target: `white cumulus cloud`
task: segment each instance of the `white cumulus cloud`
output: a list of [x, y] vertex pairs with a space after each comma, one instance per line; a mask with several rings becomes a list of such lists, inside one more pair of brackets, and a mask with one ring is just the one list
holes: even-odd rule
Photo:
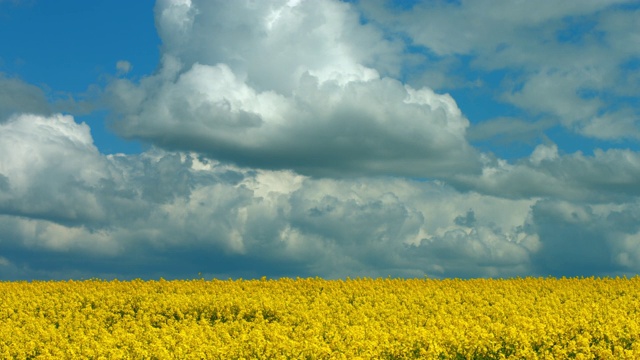
[[159, 32], [164, 41], [162, 65], [159, 72], [136, 83], [121, 79], [113, 82], [108, 89], [112, 108], [121, 115], [114, 125], [118, 132], [127, 137], [144, 139], [164, 148], [200, 152], [216, 159], [252, 167], [270, 169], [291, 169], [307, 175], [340, 176], [372, 174], [446, 177], [453, 173], [480, 171], [477, 154], [464, 138], [469, 123], [450, 96], [436, 93], [428, 88], [413, 88], [385, 75], [396, 73], [399, 49], [372, 26], [361, 24], [357, 13], [349, 4], [327, 0], [323, 1], [245, 3], [241, 2], [159, 2], [156, 7]]

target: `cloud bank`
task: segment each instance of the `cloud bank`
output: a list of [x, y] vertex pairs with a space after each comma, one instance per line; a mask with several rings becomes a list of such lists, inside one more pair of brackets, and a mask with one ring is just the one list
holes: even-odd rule
[[102, 155], [94, 147], [86, 124], [76, 124], [70, 116], [21, 115], [0, 126], [0, 148], [6, 155], [0, 169], [0, 225], [3, 235], [3, 273], [5, 277], [65, 277], [76, 274], [126, 278], [140, 274], [147, 276], [186, 277], [201, 273], [211, 276], [322, 276], [326, 277], [357, 276], [493, 276], [585, 274], [622, 274], [639, 271], [640, 248], [638, 244], [640, 209], [637, 200], [621, 203], [588, 204], [541, 198], [512, 199], [475, 192], [462, 193], [443, 183], [411, 181], [398, 178], [327, 179], [304, 176], [288, 170], [256, 170], [224, 164], [195, 154], [152, 150], [139, 155]]
[[157, 26], [163, 41], [163, 57], [158, 73], [136, 84], [124, 79], [112, 83], [108, 90], [114, 109], [121, 113], [115, 127], [123, 136], [142, 139], [171, 150], [196, 151], [214, 158], [246, 166], [274, 169], [292, 169], [302, 174], [320, 176], [396, 175], [422, 177], [447, 177], [454, 173], [471, 173], [480, 171], [478, 155], [464, 137], [469, 123], [450, 96], [438, 94], [426, 87], [415, 89], [383, 74], [397, 72], [398, 45], [385, 40], [381, 32], [370, 26], [359, 24], [358, 13], [349, 4], [332, 1], [268, 2], [257, 4], [240, 1], [231, 4], [160, 1], [156, 7]]

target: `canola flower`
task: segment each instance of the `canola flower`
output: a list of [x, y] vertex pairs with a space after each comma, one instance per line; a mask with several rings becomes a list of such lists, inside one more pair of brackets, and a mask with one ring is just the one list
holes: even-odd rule
[[498, 280], [366, 279], [326, 280], [319, 279], [241, 280], [128, 281], [0, 282], [0, 359], [433, 359], [640, 359], [640, 277], [629, 278], [531, 278]]

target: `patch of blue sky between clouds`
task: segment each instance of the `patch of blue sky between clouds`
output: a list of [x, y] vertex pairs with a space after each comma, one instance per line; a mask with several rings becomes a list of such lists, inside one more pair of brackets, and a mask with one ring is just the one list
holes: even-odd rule
[[560, 43], [578, 45], [585, 45], [591, 41], [604, 42], [605, 33], [597, 29], [598, 21], [592, 17], [568, 17], [562, 20], [564, 27], [555, 32], [555, 39]]
[[[52, 1], [0, 2], [0, 34], [5, 34], [0, 52], [0, 72], [42, 88], [54, 110], [75, 115], [76, 122], [85, 122], [91, 126], [96, 145], [105, 153], [138, 153], [145, 147], [138, 142], [125, 140], [113, 133], [105, 122], [106, 110], [101, 109], [98, 100], [102, 88], [112, 77], [120, 75], [133, 79], [138, 79], [154, 72], [159, 60], [160, 41], [154, 27], [153, 0], [131, 1], [110, 1], [62, 2]], [[132, 65], [126, 74], [120, 73], [116, 66], [119, 61], [125, 61]]]

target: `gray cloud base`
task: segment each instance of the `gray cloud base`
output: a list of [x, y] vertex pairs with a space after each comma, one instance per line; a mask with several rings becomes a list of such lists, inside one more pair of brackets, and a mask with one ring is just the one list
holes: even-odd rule
[[588, 274], [629, 274], [638, 271], [640, 255], [638, 241], [640, 212], [637, 201], [593, 204], [537, 198], [512, 199], [473, 192], [462, 193], [440, 182], [423, 182], [385, 177], [349, 179], [315, 179], [290, 171], [256, 170], [228, 165], [192, 154], [152, 150], [139, 155], [103, 155], [93, 146], [87, 125], [75, 123], [70, 116], [21, 115], [0, 126], [0, 147], [6, 155], [0, 163], [0, 227], [2, 235], [0, 267], [4, 278], [63, 278], [77, 275], [107, 277], [186, 277], [201, 273], [216, 277], [287, 276], [322, 276], [330, 278], [348, 276], [492, 276]]
[[[226, 85], [225, 76], [230, 83], [236, 80], [226, 66], [207, 67], [198, 65], [178, 77], [178, 81], [145, 90], [145, 82], [138, 88], [125, 80], [112, 84], [113, 92], [117, 94], [121, 108], [132, 108], [131, 112], [137, 114], [124, 117], [115, 127], [125, 136], [140, 138], [169, 149], [196, 151], [217, 159], [233, 162], [239, 165], [270, 169], [293, 169], [304, 174], [324, 176], [389, 175], [446, 177], [454, 173], [479, 172], [480, 166], [477, 155], [463, 137], [468, 121], [462, 117], [451, 97], [435, 94], [427, 89], [413, 90], [392, 79], [379, 79], [362, 82], [350, 82], [342, 86], [334, 83], [319, 85], [317, 78], [307, 74], [302, 77], [301, 86], [292, 97], [285, 97], [271, 92], [258, 94], [242, 84]], [[131, 93], [150, 93], [153, 88], [153, 98], [140, 97], [138, 104], [121, 104], [132, 98]], [[238, 92], [246, 92], [241, 99], [236, 98]], [[209, 84], [216, 84], [212, 90]]]

